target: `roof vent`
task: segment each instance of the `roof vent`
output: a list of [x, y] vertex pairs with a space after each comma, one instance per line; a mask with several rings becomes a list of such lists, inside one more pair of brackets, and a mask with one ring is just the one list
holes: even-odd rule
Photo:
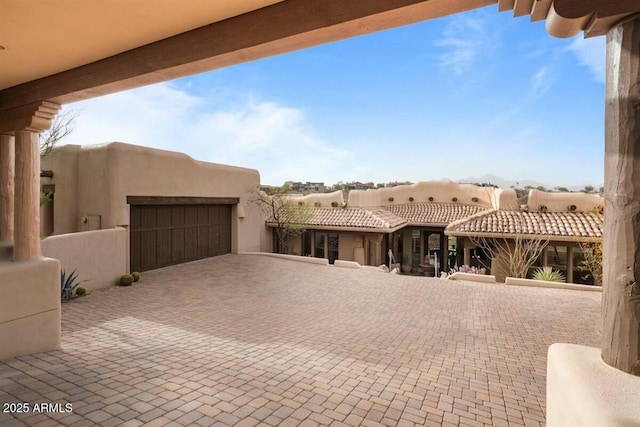
[[480, 200], [476, 197], [474, 197], [470, 200], [475, 203], [479, 201]]
[[338, 202], [334, 201], [332, 203], [331, 201], [331, 205], [332, 207], [336, 207], [338, 206]]
[[541, 213], [546, 213], [548, 209], [547, 206], [543, 205], [539, 205], [538, 210]]
[[434, 199], [433, 197], [429, 197], [428, 199], [431, 203], [432, 201], [433, 203]]
[[298, 201], [298, 206], [304, 206], [304, 202], [300, 201], [299, 203]]
[[410, 202], [413, 202], [414, 200], [413, 196], [412, 198], [411, 196], [409, 199]]
[[320, 207], [321, 206], [320, 202], [315, 202], [314, 205], [316, 207]]
[[568, 208], [568, 210], [574, 212], [572, 211], [576, 211], [577, 207], [578, 206], [571, 204], [573, 205], [569, 205]]
[[457, 197], [453, 197], [451, 200], [453, 201], [451, 202], [457, 202], [458, 200], [458, 198]]
[[388, 200], [389, 202], [393, 202], [394, 200], [394, 198], [393, 197], [389, 197]]

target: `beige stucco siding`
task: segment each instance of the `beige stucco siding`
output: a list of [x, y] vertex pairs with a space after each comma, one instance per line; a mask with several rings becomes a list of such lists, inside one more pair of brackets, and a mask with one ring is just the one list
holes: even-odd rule
[[209, 197], [237, 197], [245, 218], [239, 218], [239, 209], [234, 207], [232, 214], [232, 251], [254, 251], [265, 249], [267, 233], [264, 228], [264, 222], [256, 206], [250, 202], [253, 190], [259, 186], [260, 180], [258, 171], [250, 169], [197, 161], [184, 154], [119, 143], [88, 147], [64, 146], [43, 160], [43, 169], [53, 170], [54, 178], [43, 178], [42, 184], [52, 183], [56, 184], [54, 204], [54, 235], [83, 230], [82, 217], [100, 215], [100, 228], [104, 229], [118, 226], [129, 227], [129, 208], [126, 196]]

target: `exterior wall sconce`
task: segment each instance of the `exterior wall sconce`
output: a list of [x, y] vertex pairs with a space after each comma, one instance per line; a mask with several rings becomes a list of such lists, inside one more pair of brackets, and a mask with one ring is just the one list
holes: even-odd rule
[[237, 212], [238, 218], [245, 218], [245, 213], [243, 205], [239, 204], [237, 206]]

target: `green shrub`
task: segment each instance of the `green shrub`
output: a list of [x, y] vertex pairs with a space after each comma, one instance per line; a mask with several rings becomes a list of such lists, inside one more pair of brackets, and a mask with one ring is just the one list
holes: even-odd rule
[[134, 280], [133, 276], [129, 274], [125, 274], [121, 276], [120, 281], [120, 285], [123, 286], [131, 286]]
[[80, 284], [85, 282], [88, 280], [78, 281], [77, 282], [78, 276], [75, 269], [71, 274], [67, 275], [64, 269], [61, 270], [61, 301], [66, 302], [72, 298], [74, 293]]
[[140, 278], [140, 273], [138, 272], [134, 272], [132, 273], [131, 273], [134, 282], [138, 282]]
[[560, 271], [554, 270], [550, 266], [546, 266], [541, 268], [536, 268], [533, 274], [533, 279], [538, 280], [554, 282], [565, 282], [566, 280], [562, 273]]
[[77, 287], [75, 292], [77, 296], [83, 296], [87, 293], [86, 288], [79, 286], [81, 287]]

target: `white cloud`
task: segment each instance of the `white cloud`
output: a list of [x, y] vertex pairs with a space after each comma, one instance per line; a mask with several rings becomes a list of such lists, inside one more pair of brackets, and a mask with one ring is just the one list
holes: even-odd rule
[[[68, 108], [78, 111], [79, 115], [73, 133], [63, 142], [84, 145], [116, 141], [183, 152], [199, 160], [228, 164], [259, 169], [263, 183], [279, 184], [287, 180], [313, 180], [328, 177], [340, 180], [344, 171], [349, 169], [354, 157], [349, 151], [331, 145], [315, 135], [302, 110], [270, 102], [254, 100], [242, 93], [235, 97], [234, 106], [217, 104], [213, 101], [181, 91], [170, 83], [162, 83], [143, 88], [71, 104]], [[245, 97], [247, 101], [237, 102]]]
[[531, 92], [533, 96], [538, 97], [544, 95], [550, 88], [552, 84], [552, 79], [550, 75], [549, 68], [546, 66], [542, 66], [533, 76], [531, 80], [532, 87]]
[[442, 38], [435, 43], [436, 46], [444, 47], [445, 51], [439, 57], [439, 65], [443, 70], [460, 75], [474, 68], [474, 64], [479, 57], [489, 54], [495, 50], [498, 37], [497, 31], [487, 29], [487, 23], [477, 14], [466, 14], [452, 17], [449, 23], [443, 31]]
[[605, 37], [598, 37], [586, 39], [580, 36], [574, 39], [567, 49], [574, 54], [575, 54], [580, 64], [588, 68], [591, 72], [593, 77], [597, 82], [604, 83], [605, 81], [606, 42]]

